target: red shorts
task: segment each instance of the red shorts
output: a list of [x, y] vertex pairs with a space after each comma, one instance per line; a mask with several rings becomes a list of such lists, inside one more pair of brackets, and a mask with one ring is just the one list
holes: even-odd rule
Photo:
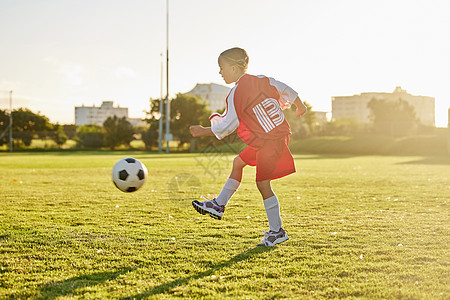
[[288, 147], [289, 141], [289, 137], [288, 137], [277, 140], [264, 140], [263, 146], [259, 148], [248, 146], [238, 155], [247, 165], [256, 166], [256, 181], [260, 181], [280, 178], [295, 172], [294, 160]]

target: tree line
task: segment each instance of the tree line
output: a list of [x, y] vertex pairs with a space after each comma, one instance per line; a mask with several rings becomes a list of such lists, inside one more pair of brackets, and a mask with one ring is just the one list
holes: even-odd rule
[[[131, 124], [124, 118], [112, 117], [108, 118], [103, 124], [103, 126], [93, 125], [78, 126], [72, 125], [63, 125], [51, 123], [47, 117], [39, 113], [35, 113], [26, 108], [20, 108], [12, 111], [13, 126], [12, 127], [14, 147], [29, 147], [33, 139], [52, 140], [60, 147], [65, 144], [68, 139], [76, 140], [78, 147], [84, 148], [94, 148], [107, 147], [114, 148], [123, 144], [129, 144], [133, 138], [135, 130]], [[6, 110], [0, 110], [0, 146], [7, 144], [9, 140], [8, 130], [10, 117]]]
[[[30, 146], [33, 139], [48, 139], [54, 141], [58, 146], [62, 146], [69, 139], [76, 141], [78, 148], [99, 148], [106, 147], [112, 149], [123, 145], [129, 146], [130, 142], [136, 139], [140, 139], [144, 142], [146, 149], [150, 150], [158, 145], [159, 129], [159, 119], [166, 116], [160, 114], [160, 99], [150, 99], [150, 109], [146, 113], [146, 127], [134, 127], [125, 117], [121, 118], [115, 116], [107, 118], [102, 125], [87, 125], [81, 126], [52, 124], [46, 116], [31, 111], [25, 108], [20, 108], [12, 111], [14, 142], [16, 146]], [[310, 104], [306, 103], [309, 112], [302, 118], [296, 118], [294, 108], [283, 111], [291, 127], [293, 139], [305, 138], [315, 136], [354, 136], [364, 134], [373, 134], [397, 137], [420, 133], [427, 130], [417, 118], [413, 107], [403, 100], [392, 101], [374, 98], [369, 102], [368, 107], [371, 112], [371, 125], [358, 124], [355, 120], [347, 120], [319, 122]], [[220, 143], [207, 138], [193, 139], [188, 128], [193, 124], [200, 124], [209, 127], [209, 117], [212, 112], [208, 108], [207, 103], [200, 98], [190, 95], [180, 93], [170, 101], [170, 130], [180, 149], [187, 144], [191, 144], [200, 149], [208, 143]], [[8, 143], [8, 135], [9, 115], [6, 110], [0, 110], [0, 146]], [[235, 142], [239, 139], [233, 134], [224, 142]], [[165, 131], [165, 122], [163, 122], [163, 134]]]

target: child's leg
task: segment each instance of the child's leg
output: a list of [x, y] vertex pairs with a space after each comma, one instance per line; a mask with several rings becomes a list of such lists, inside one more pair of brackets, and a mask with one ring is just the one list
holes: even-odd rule
[[256, 184], [261, 194], [264, 201], [269, 198], [275, 195], [271, 187], [271, 185], [270, 180], [265, 180], [263, 181], [257, 181]]
[[277, 232], [282, 228], [282, 223], [280, 215], [280, 209], [279, 202], [271, 187], [270, 180], [265, 180], [263, 181], [258, 181], [256, 182], [258, 189], [262, 195], [265, 208], [268, 219], [269, 225], [270, 230]]
[[238, 156], [233, 160], [233, 165], [231, 173], [220, 194], [216, 199], [217, 204], [224, 206], [226, 205], [240, 185], [240, 182], [242, 178], [243, 169], [247, 164]]
[[233, 161], [233, 165], [231, 173], [229, 177], [239, 182], [241, 182], [243, 172], [243, 168], [247, 165], [241, 158], [239, 155], [235, 157]]

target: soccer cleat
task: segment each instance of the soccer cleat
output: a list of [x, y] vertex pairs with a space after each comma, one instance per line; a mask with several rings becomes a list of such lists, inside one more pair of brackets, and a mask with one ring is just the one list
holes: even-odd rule
[[206, 201], [200, 202], [196, 200], [192, 202], [193, 207], [201, 214], [205, 214], [209, 213], [209, 215], [213, 218], [221, 220], [225, 209], [225, 206], [218, 205], [215, 199], [215, 198], [210, 200], [204, 197], [203, 198], [207, 200]]
[[272, 247], [277, 244], [281, 243], [289, 239], [288, 235], [284, 229], [280, 228], [279, 232], [275, 232], [271, 230], [267, 231], [264, 233], [264, 237], [262, 242], [257, 245], [259, 246], [265, 246]]

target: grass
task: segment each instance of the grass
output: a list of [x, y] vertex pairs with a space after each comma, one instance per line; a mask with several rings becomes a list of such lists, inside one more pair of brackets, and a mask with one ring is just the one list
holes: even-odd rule
[[441, 132], [439, 135], [419, 136], [396, 138], [384, 136], [366, 135], [355, 137], [336, 136], [314, 137], [295, 141], [289, 146], [294, 153], [336, 154], [371, 155], [433, 155], [442, 156], [449, 153], [448, 147], [447, 136]]
[[[291, 298], [367, 298], [448, 299], [450, 292], [448, 247], [449, 243], [450, 157], [302, 155], [295, 156], [298, 173], [272, 182], [281, 203], [283, 226], [289, 233], [290, 241], [272, 248], [255, 247], [261, 238], [261, 231], [268, 228], [264, 207], [254, 183], [254, 168], [246, 169], [241, 187], [230, 201], [222, 221], [200, 215], [192, 209], [190, 202], [202, 194], [219, 193], [231, 166], [232, 156], [191, 154], [149, 154], [142, 152], [55, 152], [51, 153], [0, 153], [0, 298], [69, 299], [101, 299], [236, 298], [240, 299]], [[144, 162], [149, 170], [149, 179], [141, 190], [130, 194], [120, 192], [111, 184], [110, 173], [114, 162], [125, 156], [132, 156]]]

